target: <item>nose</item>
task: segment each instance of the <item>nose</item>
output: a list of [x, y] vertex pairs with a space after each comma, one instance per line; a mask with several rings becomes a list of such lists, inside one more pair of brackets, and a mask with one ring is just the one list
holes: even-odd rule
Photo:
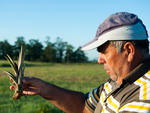
[[104, 64], [105, 63], [105, 59], [104, 55], [100, 53], [99, 55], [98, 62], [100, 64]]

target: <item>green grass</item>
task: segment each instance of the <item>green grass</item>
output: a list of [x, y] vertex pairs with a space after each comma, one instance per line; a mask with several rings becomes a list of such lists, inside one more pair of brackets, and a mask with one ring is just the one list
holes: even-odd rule
[[[78, 91], [85, 93], [92, 90], [92, 89], [96, 87], [107, 79], [107, 76], [104, 71], [102, 65], [96, 64], [57, 64], [36, 62], [25, 62], [26, 66], [25, 73], [26, 76], [34, 76], [42, 79], [48, 82], [67, 89]], [[58, 109], [47, 101], [42, 98], [39, 96], [31, 96], [21, 97], [21, 99], [17, 100], [12, 100], [12, 98], [13, 92], [9, 90], [9, 87], [10, 83], [8, 77], [4, 75], [7, 75], [2, 71], [11, 71], [11, 69], [7, 63], [6, 61], [0, 61], [0, 113], [63, 113], [62, 111]]]

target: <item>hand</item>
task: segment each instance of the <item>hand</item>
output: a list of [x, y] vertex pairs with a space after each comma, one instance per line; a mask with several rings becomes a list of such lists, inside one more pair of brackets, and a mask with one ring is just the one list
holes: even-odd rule
[[[44, 86], [45, 82], [37, 78], [31, 77], [24, 77], [23, 82], [23, 94], [21, 95], [40, 95], [42, 92], [42, 90]], [[16, 89], [15, 88], [15, 86], [12, 82], [12, 86], [11, 84], [10, 88], [12, 90]]]

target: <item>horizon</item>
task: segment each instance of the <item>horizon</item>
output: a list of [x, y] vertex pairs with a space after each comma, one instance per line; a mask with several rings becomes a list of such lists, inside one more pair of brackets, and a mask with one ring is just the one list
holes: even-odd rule
[[[16, 0], [10, 1], [12, 0], [1, 0], [0, 9], [1, 18], [0, 25], [1, 25], [0, 30], [0, 41], [7, 40], [10, 44], [14, 43], [17, 37], [22, 36], [24, 37], [26, 42], [32, 39], [38, 39], [43, 44], [47, 36], [51, 37], [51, 42], [55, 41], [57, 37], [61, 38], [65, 41], [72, 45], [76, 48], [83, 45], [93, 39], [93, 38], [100, 23], [102, 23], [104, 19], [113, 14], [117, 12], [122, 12], [122, 11], [134, 13], [138, 15], [146, 26], [149, 34], [150, 32], [150, 14], [149, 16], [150, 6], [149, 8], [150, 1], [146, 0], [145, 1], [135, 0], [129, 1], [131, 0], [122, 1], [116, 0], [110, 1], [104, 0], [98, 1], [100, 0], [95, 0], [91, 1], [87, 0], [79, 1], [80, 0], [73, 1], [65, 0], [61, 1], [45, 0], [42, 1], [38, 0], [28, 0], [22, 1]], [[93, 59], [97, 58], [97, 54], [95, 50], [87, 52], [86, 53], [89, 57], [89, 58]]]

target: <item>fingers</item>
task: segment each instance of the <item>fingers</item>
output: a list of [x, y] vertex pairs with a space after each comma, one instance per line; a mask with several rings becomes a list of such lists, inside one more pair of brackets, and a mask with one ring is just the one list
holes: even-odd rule
[[[41, 86], [42, 85], [40, 85], [42, 80], [38, 79], [39, 78], [29, 77], [24, 77], [23, 82], [22, 80], [23, 84], [23, 90], [22, 94], [25, 95], [35, 95], [39, 94], [40, 90], [39, 90]], [[15, 90], [17, 87], [14, 81], [10, 78], [10, 81], [13, 81], [9, 84], [11, 84], [10, 89], [11, 90]]]
[[38, 87], [40, 79], [32, 77], [24, 77], [23, 82], [24, 87], [23, 94], [26, 95], [37, 95], [39, 92], [39, 85]]
[[13, 82], [10, 82], [10, 86], [11, 84], [10, 88], [9, 86], [10, 90], [15, 90], [16, 89], [16, 85], [14, 81], [11, 79], [9, 80]]
[[10, 83], [11, 85], [15, 85], [15, 83], [13, 79], [12, 78], [8, 78], [10, 79]]
[[17, 84], [13, 81], [9, 83], [12, 85], [16, 85]]
[[14, 86], [10, 86], [10, 88], [9, 86], [10, 90], [15, 90], [17, 88]]
[[9, 79], [10, 81], [14, 81], [13, 80], [10, 76]]
[[32, 95], [36, 95], [38, 94], [33, 91], [23, 91], [23, 95], [27, 95], [32, 96]]
[[39, 93], [39, 89], [32, 87], [26, 87], [28, 88], [24, 88], [23, 93], [23, 95], [37, 95]]

